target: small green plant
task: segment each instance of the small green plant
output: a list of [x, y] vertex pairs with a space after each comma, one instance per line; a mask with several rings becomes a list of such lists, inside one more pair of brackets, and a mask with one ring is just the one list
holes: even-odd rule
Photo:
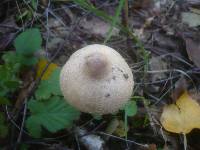
[[[53, 72], [50, 77], [46, 80], [42, 80], [39, 85], [33, 97], [28, 102], [28, 110], [31, 112], [26, 121], [26, 126], [31, 136], [36, 137], [40, 137], [42, 132], [42, 127], [46, 128], [49, 132], [55, 132], [61, 129], [71, 126], [73, 120], [79, 118], [79, 112], [65, 102], [61, 93], [59, 84], [60, 68], [56, 68]], [[41, 50], [42, 40], [41, 34], [38, 28], [30, 28], [19, 34], [16, 38], [14, 42], [14, 46], [17, 51], [11, 51], [5, 52], [2, 56], [3, 64], [0, 65], [0, 105], [12, 105], [12, 96], [16, 91], [20, 89], [23, 81], [20, 79], [20, 75], [25, 68], [29, 68], [37, 63], [38, 59], [35, 57], [35, 53]], [[5, 121], [4, 114], [0, 112], [0, 137], [5, 137], [8, 131], [8, 127], [5, 125]]]
[[35, 14], [35, 10], [37, 10], [38, 4], [38, 0], [30, 0], [26, 1], [28, 0], [23, 0], [24, 3], [26, 7], [21, 8], [19, 12], [20, 13], [16, 15], [16, 21], [20, 21], [21, 20], [22, 22], [28, 20], [32, 19], [33, 17], [37, 17]]
[[14, 47], [15, 45], [16, 51], [19, 55], [20, 54], [27, 56], [33, 55], [35, 52], [40, 50], [41, 48], [42, 40], [40, 32], [37, 28], [31, 28], [33, 29], [28, 29], [23, 32], [18, 36], [16, 38], [14, 42]]
[[30, 118], [29, 116], [26, 122], [26, 126], [31, 136], [36, 137], [40, 137], [42, 132], [42, 127], [46, 128], [49, 131], [53, 133], [61, 129], [64, 129], [71, 126], [74, 119], [78, 119], [79, 115], [79, 112], [75, 110], [72, 106], [68, 105], [62, 97], [57, 96], [53, 96], [47, 100], [43, 101], [34, 100], [30, 100], [28, 103], [28, 109], [30, 110], [31, 114]]
[[137, 108], [136, 101], [132, 100], [131, 100], [126, 104], [125, 108], [125, 112], [126, 116], [130, 117], [134, 116], [137, 112]]
[[[20, 73], [25, 67], [36, 64], [37, 60], [34, 56], [34, 53], [40, 49], [41, 43], [41, 37], [40, 33], [38, 29], [28, 29], [23, 32], [16, 37], [14, 46], [16, 50], [17, 51], [8, 51], [3, 54], [1, 58], [3, 62], [4, 63], [0, 64], [0, 105], [10, 105], [13, 103], [12, 98], [12, 94], [13, 95], [15, 91], [19, 90], [22, 83], [21, 79], [20, 78]], [[0, 113], [0, 137], [4, 137], [6, 136], [8, 131], [8, 127], [5, 123], [5, 118], [3, 113]], [[35, 38], [32, 41], [31, 38]]]
[[125, 106], [124, 111], [125, 111], [124, 116], [125, 122], [124, 120], [125, 128], [125, 136], [127, 139], [128, 125], [128, 117], [132, 117], [132, 116], [136, 115], [137, 111], [137, 106], [136, 101], [134, 101], [133, 99], [129, 101]]
[[[40, 33], [38, 29], [28, 29], [23, 32], [16, 37], [14, 44], [16, 51], [10, 51], [6, 52], [2, 55], [2, 59], [4, 63], [0, 65], [0, 104], [4, 104], [2, 103], [8, 104], [9, 102], [9, 97], [8, 95], [12, 93], [17, 89], [20, 87], [21, 81], [19, 77], [20, 73], [21, 70], [26, 67], [29, 66], [33, 65], [37, 63], [37, 58], [33, 54], [41, 48], [41, 37]], [[34, 40], [31, 39], [34, 38]]]
[[1, 104], [6, 101], [4, 100], [9, 97], [6, 96], [10, 93], [15, 91], [16, 89], [20, 84], [20, 80], [18, 76], [19, 74], [20, 64], [18, 63], [15, 55], [12, 55], [12, 53], [7, 53], [2, 56], [4, 63], [5, 64], [0, 65], [0, 102]]
[[36, 89], [35, 95], [36, 99], [41, 100], [46, 100], [51, 97], [52, 93], [53, 95], [57, 95], [61, 96], [62, 95], [59, 84], [60, 68], [56, 68], [58, 69], [55, 69], [51, 75], [48, 79], [49, 80], [42, 80], [39, 85], [37, 91]]
[[117, 25], [115, 24], [119, 24], [120, 20], [120, 14], [123, 8], [125, 1], [126, 0], [120, 0], [119, 3], [119, 5], [117, 9], [113, 20], [110, 28], [107, 35], [106, 39], [104, 40], [104, 44], [108, 43], [106, 42], [109, 41], [110, 37], [111, 39], [113, 28]]
[[49, 131], [53, 133], [59, 131], [57, 130], [68, 128], [72, 126], [73, 120], [78, 119], [80, 114], [79, 111], [78, 111], [68, 104], [66, 102], [63, 98], [62, 94], [61, 93], [59, 84], [60, 68], [56, 68], [53, 72], [50, 77], [46, 80], [42, 80], [35, 93], [35, 98], [37, 98], [33, 100], [33, 99], [28, 102], [28, 109], [30, 110], [31, 114], [28, 118], [26, 122], [26, 126], [31, 136], [35, 137], [36, 138], [41, 136], [42, 130], [41, 126], [45, 128]]

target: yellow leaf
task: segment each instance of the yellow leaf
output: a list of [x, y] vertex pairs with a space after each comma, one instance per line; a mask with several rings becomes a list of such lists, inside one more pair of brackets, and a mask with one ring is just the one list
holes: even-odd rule
[[125, 137], [126, 135], [126, 133], [127, 132], [128, 132], [129, 128], [127, 126], [127, 130], [128, 131], [125, 131], [125, 127], [125, 123], [121, 120], [120, 119], [119, 124], [114, 133], [118, 136], [121, 137]]
[[[46, 59], [42, 59], [38, 62], [37, 67], [37, 71], [36, 78], [39, 78], [41, 75], [48, 62]], [[51, 63], [48, 68], [43, 75], [41, 79], [43, 80], [47, 80], [51, 74], [58, 66], [56, 64], [52, 63]]]
[[197, 128], [199, 128], [200, 130], [200, 107], [198, 103], [186, 92], [185, 91], [176, 102], [176, 104], [172, 104], [165, 107], [164, 108], [163, 112], [160, 119], [162, 126], [168, 131], [176, 133], [181, 133], [185, 134], [189, 133], [192, 129]]
[[105, 131], [105, 132], [109, 134], [113, 134], [119, 125], [119, 120], [116, 118], [115, 118], [111, 120], [108, 125]]

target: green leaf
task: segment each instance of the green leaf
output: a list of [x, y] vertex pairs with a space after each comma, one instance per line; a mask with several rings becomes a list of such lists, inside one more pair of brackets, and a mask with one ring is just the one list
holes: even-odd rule
[[62, 69], [59, 68], [55, 69], [48, 79], [49, 80], [42, 80], [39, 85], [38, 88], [35, 93], [36, 99], [47, 99], [52, 95], [57, 95], [62, 96], [62, 95], [59, 83], [60, 72], [61, 70]]
[[0, 95], [0, 105], [1, 105], [5, 104], [10, 105], [10, 103], [9, 99], [8, 99], [4, 97], [1, 97]]
[[5, 53], [4, 54], [2, 57], [2, 58], [6, 64], [15, 64], [20, 62], [19, 54], [18, 56], [17, 53], [13, 51], [9, 51]]
[[41, 123], [39, 122], [41, 122], [37, 116], [30, 116], [27, 120], [26, 122], [26, 126], [31, 136], [37, 138], [41, 137], [42, 128], [41, 127]]
[[130, 101], [126, 104], [125, 109], [125, 114], [130, 117], [135, 115], [137, 112], [137, 106], [135, 101]]
[[39, 59], [33, 56], [28, 56], [30, 57], [21, 55], [20, 59], [20, 63], [25, 66], [31, 66], [37, 64], [38, 60]]
[[125, 109], [125, 121], [124, 122], [125, 126], [124, 130], [125, 128], [124, 134], [125, 132], [125, 136], [127, 139], [128, 125], [128, 117], [130, 117], [134, 116], [137, 112], [137, 105], [135, 101], [131, 100], [132, 101], [128, 101], [128, 102], [125, 106], [124, 111]]
[[15, 72], [12, 71], [14, 70], [9, 70], [12, 68], [8, 68], [5, 66], [2, 68], [0, 68], [0, 77], [1, 81], [0, 82], [4, 82], [17, 80], [17, 77], [15, 76]]
[[40, 32], [37, 28], [30, 28], [32, 29], [28, 29], [23, 32], [17, 36], [14, 42], [14, 45], [16, 49], [16, 52], [20, 54], [27, 55], [31, 55], [35, 52], [41, 49], [42, 40]]
[[19, 54], [15, 52], [10, 51], [6, 53], [2, 56], [2, 58], [6, 64], [10, 64], [14, 66], [15, 65], [17, 64], [18, 65], [18, 69], [19, 69], [21, 65], [28, 66], [35, 65], [37, 62], [37, 58], [33, 56], [25, 56], [21, 54]]
[[67, 104], [67, 103], [64, 99], [57, 96], [53, 96], [47, 101], [42, 101], [30, 100], [28, 103], [28, 109], [30, 110], [31, 114], [31, 115], [26, 121], [26, 126], [28, 130], [33, 137], [40, 137], [42, 129], [41, 126], [45, 128], [49, 131], [53, 133], [59, 131], [57, 130], [63, 129], [72, 125], [73, 120], [78, 119], [80, 113], [71, 106]]
[[37, 9], [37, 5], [38, 5], [36, 0], [31, 0], [31, 6], [36, 10]]
[[12, 92], [16, 90], [20, 84], [21, 83], [18, 77], [19, 69], [19, 68], [18, 64], [3, 64], [5, 65], [0, 65], [0, 96], [5, 96], [8, 92]]
[[114, 17], [113, 18], [112, 25], [108, 31], [106, 39], [104, 40], [104, 44], [106, 44], [108, 42], [112, 35], [112, 32], [114, 28], [119, 21], [120, 19], [120, 15], [124, 5], [125, 1], [126, 0], [120, 0], [119, 2], [119, 6], [118, 6]]
[[8, 127], [5, 123], [5, 118], [3, 114], [4, 113], [0, 113], [0, 136], [1, 138], [5, 138], [7, 136], [8, 132]]
[[9, 80], [11, 81], [7, 81], [3, 84], [8, 88], [11, 89], [15, 89], [19, 86], [20, 82], [19, 80]]
[[29, 150], [30, 149], [30, 145], [26, 144], [21, 144], [20, 146], [20, 150]]
[[1, 138], [5, 138], [7, 136], [8, 132], [8, 127], [4, 124], [0, 124], [0, 136]]
[[[10, 62], [5, 62], [5, 63], [4, 65], [0, 65], [0, 72], [1, 76], [0, 77], [1, 79], [6, 80], [6, 79], [12, 77], [10, 76], [14, 77], [17, 73], [18, 75], [20, 68], [20, 63], [17, 61], [12, 61], [14, 62], [8, 61]], [[16, 60], [18, 58], [11, 58], [12, 60]]]
[[2, 97], [6, 96], [6, 95], [9, 91], [9, 89], [5, 87], [0, 84], [0, 97]]

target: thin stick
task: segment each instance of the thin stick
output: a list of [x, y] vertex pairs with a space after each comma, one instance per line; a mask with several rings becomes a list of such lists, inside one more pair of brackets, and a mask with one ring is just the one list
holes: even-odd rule
[[143, 144], [130, 140], [126, 139], [116, 136], [102, 132], [96, 132], [102, 135], [110, 136], [110, 137], [121, 140], [127, 142], [132, 143], [139, 146], [143, 147], [148, 148], [148, 145], [147, 144]]
[[80, 148], [80, 146], [79, 140], [77, 134], [75, 134], [75, 137], [78, 148], [78, 150], [82, 150]]
[[187, 139], [186, 134], [183, 134], [184, 142], [184, 150], [187, 150]]
[[124, 7], [122, 20], [122, 24], [126, 27], [128, 27], [128, 17], [129, 11], [128, 0], [125, 0]]
[[21, 141], [23, 130], [26, 116], [27, 110], [27, 99], [25, 99], [24, 104], [24, 108], [22, 121], [19, 135], [18, 134], [17, 145], [21, 142]]

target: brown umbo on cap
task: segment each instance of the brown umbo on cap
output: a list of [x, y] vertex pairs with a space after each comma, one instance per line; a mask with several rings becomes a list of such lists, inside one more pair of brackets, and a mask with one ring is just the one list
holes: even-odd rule
[[73, 53], [62, 69], [60, 77], [60, 84], [62, 92], [66, 100], [73, 106], [83, 112], [91, 113], [96, 114], [105, 114], [117, 112], [121, 107], [123, 107], [130, 98], [131, 97], [134, 84], [132, 71], [122, 56], [118, 52], [111, 48], [105, 45], [93, 44], [80, 49]]

